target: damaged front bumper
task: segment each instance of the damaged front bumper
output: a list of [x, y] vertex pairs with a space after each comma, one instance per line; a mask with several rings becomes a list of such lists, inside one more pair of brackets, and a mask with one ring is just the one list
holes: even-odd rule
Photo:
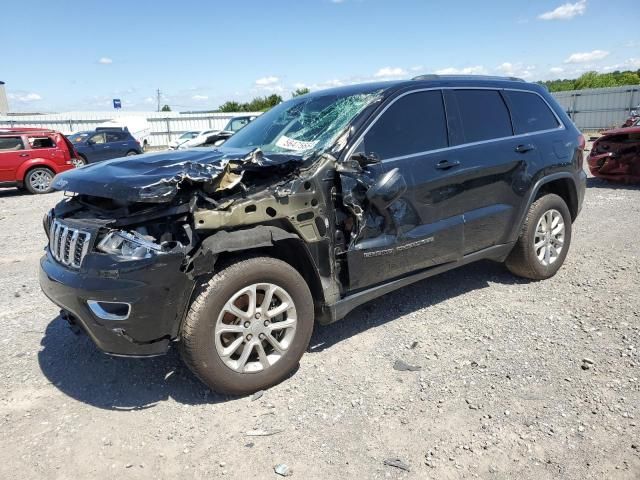
[[172, 340], [176, 338], [194, 286], [194, 281], [181, 271], [182, 255], [165, 255], [137, 261], [117, 262], [108, 254], [88, 254], [81, 270], [72, 270], [58, 263], [46, 248], [46, 254], [41, 258], [39, 277], [41, 287], [46, 296], [63, 310], [63, 316], [83, 329], [104, 353], [122, 356], [152, 356], [166, 353]]

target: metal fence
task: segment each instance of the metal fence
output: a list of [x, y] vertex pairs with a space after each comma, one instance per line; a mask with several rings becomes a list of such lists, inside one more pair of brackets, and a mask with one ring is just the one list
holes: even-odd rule
[[56, 114], [0, 116], [0, 127], [32, 127], [54, 129], [66, 134], [79, 131], [94, 129], [102, 123], [107, 121], [135, 117], [140, 117], [147, 120], [151, 129], [149, 144], [157, 147], [165, 146], [171, 141], [187, 131], [224, 128], [229, 119], [237, 115], [259, 115], [261, 112], [247, 113], [194, 113], [185, 114], [169, 112], [110, 112], [69, 112]]
[[604, 128], [617, 127], [621, 126], [629, 116], [629, 111], [640, 104], [640, 85], [607, 88], [590, 89], [556, 92], [552, 94], [558, 102], [567, 112], [579, 129], [584, 130], [596, 130]]

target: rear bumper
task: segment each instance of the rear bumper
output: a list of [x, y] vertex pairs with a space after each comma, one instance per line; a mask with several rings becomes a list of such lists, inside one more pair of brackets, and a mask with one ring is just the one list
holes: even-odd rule
[[[166, 353], [172, 339], [176, 337], [193, 288], [193, 283], [180, 269], [181, 257], [168, 255], [143, 262], [127, 262], [127, 268], [117, 269], [112, 258], [106, 255], [87, 255], [81, 271], [72, 270], [57, 263], [48, 252], [40, 260], [39, 282], [44, 294], [65, 312], [65, 317], [82, 328], [99, 348], [106, 353], [123, 356], [152, 356]], [[102, 319], [89, 306], [90, 301], [130, 304], [130, 310], [125, 319]]]

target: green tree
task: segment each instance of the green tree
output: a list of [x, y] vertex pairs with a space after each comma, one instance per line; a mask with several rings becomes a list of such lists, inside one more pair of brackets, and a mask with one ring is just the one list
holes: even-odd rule
[[162, 113], [163, 112], [170, 112], [171, 110], [170, 106], [166, 104], [161, 108]]
[[593, 71], [587, 72], [576, 79], [562, 79], [539, 82], [548, 88], [550, 92], [554, 92], [592, 88], [614, 87], [628, 85], [640, 85], [640, 70], [636, 71], [616, 71], [608, 73], [600, 73]]
[[219, 107], [220, 112], [238, 112], [243, 111], [242, 106], [240, 103], [233, 101], [228, 101]]
[[310, 93], [310, 89], [306, 87], [302, 88], [299, 88], [295, 90], [295, 91], [291, 93], [292, 98], [293, 98]]

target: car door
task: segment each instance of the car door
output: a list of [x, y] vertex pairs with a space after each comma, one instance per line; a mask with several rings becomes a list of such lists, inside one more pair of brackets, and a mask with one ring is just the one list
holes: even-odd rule
[[510, 113], [500, 90], [483, 88], [473, 89], [445, 89], [444, 95], [452, 147], [449, 153], [449, 160], [461, 165], [457, 185], [459, 194], [452, 198], [450, 208], [464, 217], [464, 254], [469, 254], [506, 242], [513, 223], [517, 218], [523, 195], [528, 185], [528, 166], [538, 161], [539, 155], [535, 145], [529, 140], [514, 136]]
[[[456, 178], [457, 165], [449, 162], [447, 127], [441, 90], [425, 90], [405, 93], [393, 100], [365, 131], [352, 153], [378, 156], [380, 162], [366, 167], [358, 182], [368, 184], [370, 197], [361, 201], [362, 214], [346, 253], [348, 263], [350, 288], [356, 290], [429, 267], [457, 260], [461, 257], [463, 245], [463, 215], [451, 208], [451, 197], [457, 195]], [[405, 184], [399, 197], [391, 203], [385, 211], [377, 206], [378, 202], [371, 192], [381, 188], [381, 183], [394, 176], [402, 179], [395, 181]], [[342, 195], [345, 199], [363, 197], [346, 190], [355, 189], [353, 179], [342, 173]]]
[[29, 159], [30, 155], [25, 149], [24, 139], [18, 135], [15, 136], [4, 136], [0, 137], [0, 182], [16, 182], [16, 173], [20, 165], [24, 162]]
[[56, 145], [56, 143], [52, 137], [47, 135], [41, 135], [39, 136], [29, 136], [28, 139], [30, 150], [30, 157], [34, 159], [41, 159], [46, 161], [50, 161], [56, 164], [64, 164], [65, 158], [63, 150]]
[[106, 146], [106, 138], [104, 132], [99, 132], [92, 135], [88, 138], [86, 143], [87, 145], [86, 152], [89, 162], [97, 162], [105, 160], [107, 158], [108, 150], [109, 150]]
[[106, 140], [105, 148], [106, 152], [105, 155], [105, 159], [110, 159], [127, 156], [126, 155], [129, 149], [129, 146], [127, 142], [128, 138], [129, 137], [122, 132], [114, 131], [105, 132]]

